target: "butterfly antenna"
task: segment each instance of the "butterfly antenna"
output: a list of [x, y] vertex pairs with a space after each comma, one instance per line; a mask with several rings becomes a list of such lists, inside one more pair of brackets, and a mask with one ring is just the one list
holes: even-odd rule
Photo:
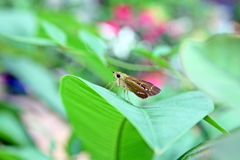
[[114, 73], [116, 71], [113, 70], [108, 66], [107, 67]]

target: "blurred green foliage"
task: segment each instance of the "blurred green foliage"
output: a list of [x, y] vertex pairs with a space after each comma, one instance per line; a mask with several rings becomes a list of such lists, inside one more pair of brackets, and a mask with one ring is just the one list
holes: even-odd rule
[[[46, 156], [37, 147], [35, 140], [28, 134], [28, 130], [22, 122], [23, 110], [16, 97], [25, 96], [36, 100], [48, 107], [53, 113], [57, 113], [67, 124], [73, 126], [73, 133], [66, 148], [66, 153], [71, 159], [82, 150], [87, 150], [94, 159], [155, 159], [183, 159], [187, 157], [195, 158], [201, 155], [210, 146], [206, 139], [216, 141], [218, 145], [210, 145], [216, 151], [217, 155], [223, 153], [221, 146], [227, 145], [232, 151], [232, 155], [226, 154], [222, 155], [232, 158], [239, 158], [236, 153], [238, 144], [231, 146], [230, 142], [235, 141], [239, 138], [239, 134], [234, 135], [233, 139], [227, 137], [223, 140], [217, 137], [239, 128], [239, 95], [240, 57], [239, 52], [240, 37], [235, 34], [221, 34], [212, 36], [213, 32], [209, 28], [223, 24], [232, 25], [230, 20], [225, 20], [226, 16], [214, 17], [221, 11], [216, 4], [206, 1], [178, 1], [168, 0], [156, 1], [135, 0], [63, 1], [56, 3], [52, 1], [23, 0], [19, 1], [10, 0], [1, 0], [0, 5], [0, 116], [0, 159], [9, 160], [16, 159], [27, 160], [33, 157], [37, 159], [54, 159], [51, 153]], [[107, 85], [113, 78], [111, 70], [117, 70], [152, 82], [159, 86], [162, 90], [159, 95], [143, 100], [135, 96], [131, 92], [130, 97], [135, 107], [119, 97], [99, 87]], [[239, 23], [238, 8], [236, 4], [233, 17]], [[60, 82], [60, 78], [65, 74], [69, 75]], [[211, 114], [207, 116], [213, 109], [212, 101], [216, 107]], [[62, 89], [59, 96], [59, 86], [61, 82]], [[198, 37], [201, 41], [189, 39]], [[205, 93], [197, 92], [188, 91], [199, 90]], [[196, 147], [200, 142], [205, 142]], [[205, 117], [205, 121], [200, 121]]]

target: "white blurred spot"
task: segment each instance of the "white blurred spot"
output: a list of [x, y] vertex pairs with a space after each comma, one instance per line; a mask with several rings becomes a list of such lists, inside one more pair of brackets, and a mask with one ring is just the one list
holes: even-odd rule
[[215, 33], [213, 34], [220, 33], [233, 33], [234, 31], [234, 27], [232, 21], [232, 19], [231, 10], [226, 6], [218, 4], [216, 4], [216, 5], [212, 11], [211, 17], [209, 23], [209, 28], [210, 32]]
[[114, 55], [119, 58], [122, 59], [126, 59], [129, 55], [130, 51], [136, 43], [136, 36], [134, 31], [129, 27], [123, 27], [119, 32], [117, 38], [113, 40], [111, 45], [112, 45]]

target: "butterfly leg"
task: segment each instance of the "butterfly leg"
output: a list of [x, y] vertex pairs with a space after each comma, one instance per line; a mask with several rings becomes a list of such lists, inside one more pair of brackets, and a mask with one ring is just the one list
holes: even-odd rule
[[[111, 89], [115, 86], [116, 87], [114, 83], [109, 90], [113, 90]], [[115, 90], [115, 92], [116, 92], [116, 91]]]
[[117, 95], [118, 95], [120, 88], [119, 86], [116, 94]]
[[108, 85], [104, 87], [106, 88], [113, 82], [110, 82], [107, 84]]
[[104, 88], [106, 88], [112, 83], [113, 83], [113, 84], [109, 90], [111, 90], [115, 84], [115, 82], [112, 82], [113, 81], [109, 82], [107, 86]]
[[126, 90], [127, 96], [130, 103], [133, 104], [130, 100], [129, 96], [128, 92], [129, 94], [128, 90]]

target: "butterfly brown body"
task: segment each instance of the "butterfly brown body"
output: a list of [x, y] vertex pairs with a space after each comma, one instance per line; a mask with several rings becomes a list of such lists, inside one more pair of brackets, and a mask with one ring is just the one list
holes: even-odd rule
[[[120, 87], [124, 89], [124, 90], [128, 95], [128, 91], [130, 91], [137, 95], [139, 97], [143, 99], [147, 98], [149, 96], [153, 96], [157, 94], [161, 91], [158, 87], [154, 86], [152, 83], [142, 80], [136, 78], [131, 76], [129, 76], [123, 73], [119, 72], [113, 72], [114, 74], [114, 78], [117, 80], [111, 83], [113, 83]], [[125, 94], [124, 95], [125, 97]]]

